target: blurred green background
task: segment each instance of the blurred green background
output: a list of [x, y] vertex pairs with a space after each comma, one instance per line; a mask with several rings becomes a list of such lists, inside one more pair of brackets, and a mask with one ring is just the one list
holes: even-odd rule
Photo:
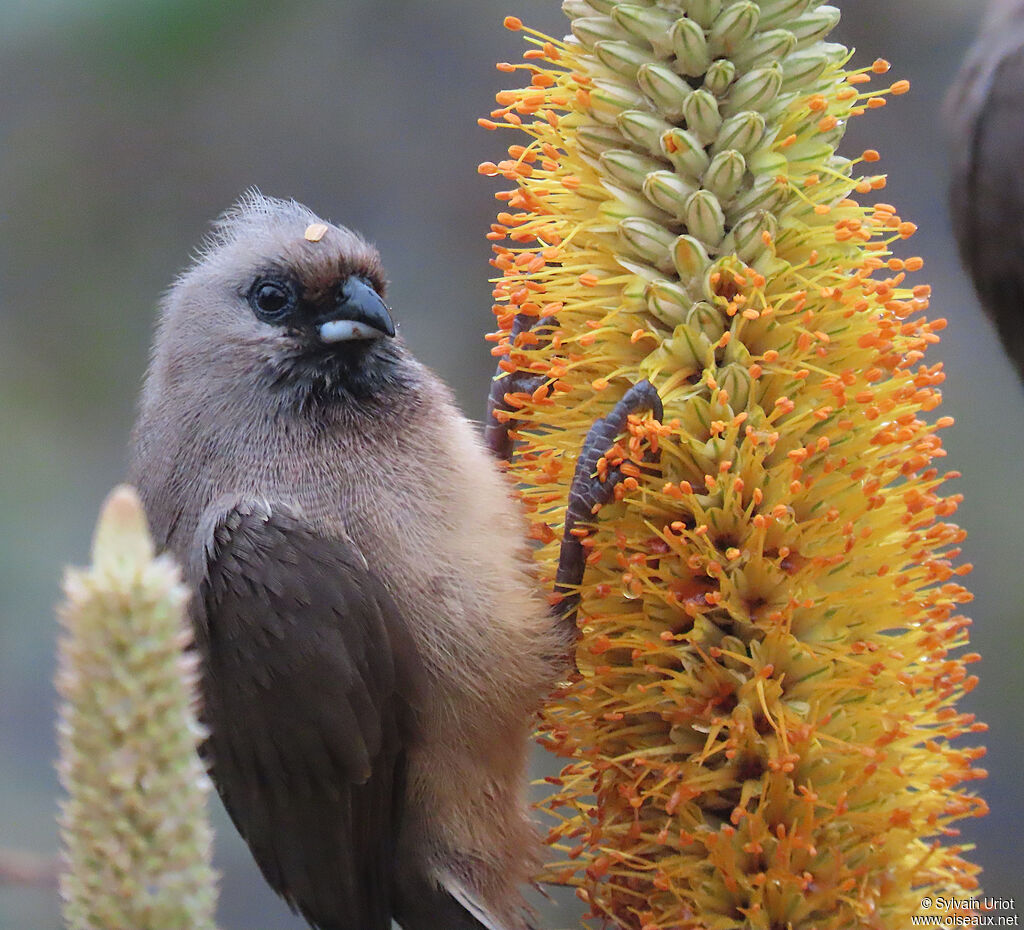
[[[495, 209], [494, 183], [475, 173], [479, 161], [498, 159], [513, 140], [477, 128], [504, 81], [492, 62], [520, 55], [521, 39], [500, 28], [510, 13], [558, 36], [566, 31], [556, 0], [371, 0], [278, 2], [174, 0], [0, 0], [0, 674], [0, 845], [50, 853], [55, 849], [53, 614], [62, 564], [84, 562], [98, 504], [124, 472], [126, 441], [149, 344], [155, 302], [216, 215], [251, 184], [277, 196], [292, 196], [378, 242], [391, 276], [391, 298], [408, 344], [455, 388], [467, 413], [481, 418], [491, 361], [481, 335], [491, 327], [486, 230]], [[965, 473], [954, 489], [967, 495], [958, 518], [970, 532], [964, 558], [974, 563], [973, 644], [983, 655], [980, 684], [965, 706], [990, 724], [987, 782], [980, 785], [994, 812], [964, 829], [991, 895], [1024, 893], [1024, 744], [1020, 692], [1024, 654], [1024, 539], [1018, 515], [1024, 495], [1024, 397], [958, 265], [945, 210], [946, 158], [940, 102], [985, 7], [979, 0], [838, 0], [845, 14], [841, 38], [856, 47], [861, 65], [880, 55], [894, 61], [893, 77], [909, 77], [914, 91], [851, 125], [846, 154], [878, 147], [891, 180], [885, 197], [921, 226], [908, 254], [924, 254], [934, 313], [952, 322], [932, 356], [947, 363], [944, 412], [959, 422], [944, 434], [949, 466]], [[224, 872], [220, 921], [224, 930], [301, 927], [264, 885], [217, 805], [218, 865]], [[57, 930], [60, 918], [54, 890], [0, 887], [0, 929]], [[544, 916], [547, 926], [573, 926], [572, 908]]]

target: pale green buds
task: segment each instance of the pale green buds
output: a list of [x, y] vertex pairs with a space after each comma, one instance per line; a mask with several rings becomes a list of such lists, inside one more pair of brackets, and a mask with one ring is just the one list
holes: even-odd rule
[[621, 148], [625, 140], [615, 128], [607, 125], [599, 124], [588, 124], [580, 127], [577, 133], [577, 141], [582, 149], [592, 155], [597, 156], [610, 148]]
[[642, 110], [628, 110], [621, 113], [617, 120], [618, 129], [627, 142], [656, 156], [662, 156], [661, 139], [665, 132], [671, 129], [671, 125], [657, 114]]
[[706, 366], [713, 355], [711, 342], [704, 334], [694, 330], [686, 324], [680, 324], [674, 331], [672, 337], [665, 342], [664, 346], [667, 351], [680, 366], [685, 368], [694, 367], [702, 368]]
[[771, 211], [781, 204], [787, 195], [788, 188], [785, 183], [780, 183], [776, 177], [770, 176], [761, 176], [748, 189], [740, 193], [731, 209], [734, 215], [741, 216], [752, 210], [760, 210]]
[[764, 148], [750, 155], [747, 159], [747, 164], [751, 172], [758, 177], [765, 175], [777, 176], [787, 174], [788, 161], [786, 156], [780, 152], [768, 148]]
[[823, 5], [806, 13], [788, 25], [788, 29], [795, 37], [799, 48], [804, 48], [825, 37], [839, 23], [841, 16], [840, 10], [836, 7]]
[[739, 364], [731, 363], [719, 369], [716, 375], [716, 380], [720, 388], [728, 393], [730, 406], [736, 411], [746, 409], [749, 402], [753, 380], [747, 368]]
[[713, 58], [730, 56], [753, 35], [757, 28], [760, 17], [760, 10], [758, 4], [749, 0], [742, 0], [726, 8], [715, 20], [708, 38], [708, 47]]
[[641, 371], [646, 374], [662, 368], [668, 368], [673, 371], [700, 371], [713, 359], [713, 349], [710, 341], [701, 333], [695, 332], [684, 324], [679, 324], [675, 329], [672, 336], [665, 341], [645, 358], [641, 364]]
[[634, 79], [639, 68], [650, 60], [650, 53], [624, 41], [606, 41], [595, 42], [594, 51], [598, 58], [605, 66], [626, 78]]
[[644, 109], [647, 105], [645, 99], [641, 94], [616, 81], [600, 79], [595, 79], [590, 95], [591, 104], [590, 109], [595, 119], [606, 124], [614, 124], [621, 111], [631, 109]]
[[735, 63], [728, 59], [718, 59], [710, 65], [705, 75], [704, 82], [705, 88], [717, 97], [723, 97], [731, 84], [736, 78], [737, 68]]
[[663, 135], [661, 141], [662, 152], [672, 163], [679, 170], [686, 174], [695, 178], [699, 178], [708, 166], [710, 159], [699, 139], [691, 133], [674, 127]]
[[714, 154], [727, 149], [733, 149], [745, 155], [753, 151], [761, 142], [764, 136], [766, 127], [766, 121], [764, 115], [751, 111], [744, 111], [730, 117], [724, 121], [711, 150]]
[[684, 6], [689, 17], [696, 21], [704, 29], [710, 29], [721, 11], [723, 4], [723, 0], [684, 0]]
[[714, 95], [705, 89], [701, 89], [691, 93], [683, 103], [682, 109], [687, 128], [692, 133], [705, 145], [716, 137], [722, 124], [722, 118], [719, 112], [718, 103]]
[[621, 29], [630, 35], [649, 42], [656, 51], [660, 52], [669, 49], [668, 34], [677, 17], [666, 11], [651, 7], [620, 3], [612, 11], [612, 18]]
[[561, 8], [566, 17], [572, 20], [593, 15], [594, 9], [584, 0], [562, 0]]
[[797, 46], [798, 39], [791, 31], [783, 29], [777, 29], [759, 33], [732, 56], [732, 60], [736, 66], [745, 69], [773, 60], [781, 59], [793, 52]]
[[761, 28], [767, 30], [781, 25], [786, 26], [795, 19], [803, 15], [811, 6], [816, 5], [817, 0], [761, 0], [760, 5], [761, 15], [760, 22]]
[[643, 192], [649, 201], [678, 220], [682, 220], [685, 216], [687, 199], [696, 191], [697, 187], [672, 171], [660, 170], [647, 175], [643, 183]]
[[746, 214], [736, 223], [723, 243], [723, 251], [734, 252], [745, 262], [751, 263], [769, 248], [765, 241], [765, 233], [771, 239], [775, 238], [778, 228], [778, 222], [773, 214], [765, 210], [758, 210]]
[[698, 301], [691, 307], [685, 318], [685, 323], [690, 329], [704, 334], [712, 343], [717, 342], [726, 330], [726, 323], [722, 313], [707, 301]]
[[649, 282], [646, 286], [644, 294], [650, 313], [661, 321], [673, 327], [682, 322], [686, 313], [692, 302], [684, 289], [676, 283], [661, 279], [657, 279]]
[[625, 38], [623, 33], [609, 17], [601, 16], [586, 16], [572, 20], [570, 29], [583, 46], [592, 50], [598, 41], [608, 41], [621, 40]]
[[797, 52], [787, 57], [783, 63], [783, 87], [787, 92], [800, 89], [814, 81], [823, 73], [830, 63], [829, 55], [817, 49], [811, 49]]
[[604, 218], [617, 224], [621, 220], [633, 217], [644, 217], [661, 222], [665, 222], [671, 219], [669, 215], [632, 190], [621, 187], [606, 180], [601, 180], [602, 187], [613, 195], [612, 199], [603, 200], [598, 207], [599, 212]]
[[712, 159], [702, 179], [703, 186], [714, 194], [721, 202], [728, 203], [733, 199], [742, 184], [747, 166], [746, 160], [738, 151], [729, 149], [719, 153]]
[[773, 62], [771, 65], [751, 71], [739, 78], [732, 87], [722, 108], [725, 115], [732, 115], [743, 110], [761, 110], [767, 107], [777, 96], [782, 86], [783, 78], [783, 71], [779, 64]]
[[684, 221], [690, 234], [701, 241], [711, 246], [717, 246], [725, 234], [725, 216], [720, 203], [711, 191], [702, 189], [697, 191], [688, 198], [684, 215]]
[[[845, 50], [821, 41], [840, 18], [838, 9], [810, 0], [564, 0], [577, 41], [598, 61], [589, 90], [592, 119], [576, 127], [575, 137], [588, 165], [599, 171], [606, 197], [596, 205], [601, 223], [593, 228], [604, 237], [613, 227], [624, 254], [619, 261], [638, 275], [622, 293], [631, 306], [645, 307], [654, 319], [678, 329], [666, 351], [689, 358], [718, 342], [728, 324], [715, 306], [708, 274], [721, 263], [740, 262], [757, 269], [773, 267], [781, 207], [791, 191], [789, 179], [822, 164], [831, 166], [833, 140], [827, 127], [778, 147], [778, 120], [799, 94], [827, 79], [831, 67], [841, 63]], [[735, 397], [749, 391], [749, 376], [738, 369], [727, 373]], [[601, 192], [591, 183], [579, 196], [598, 199]]]
[[639, 86], [664, 117], [672, 121], [682, 119], [684, 104], [693, 91], [687, 83], [670, 69], [662, 64], [647, 63], [637, 70], [637, 82]]
[[607, 150], [600, 158], [601, 164], [609, 175], [628, 187], [638, 190], [642, 187], [645, 177], [650, 173], [663, 169], [663, 163], [652, 158], [625, 149]]
[[670, 43], [675, 56], [675, 68], [682, 74], [693, 77], [703, 74], [711, 63], [712, 57], [704, 31], [698, 23], [692, 19], [684, 18], [676, 21], [670, 32]]
[[673, 270], [673, 263], [670, 251], [673, 243], [673, 236], [662, 225], [642, 217], [631, 217], [620, 222], [617, 228], [621, 241], [640, 259], [663, 272], [667, 272]]
[[672, 259], [676, 270], [683, 281], [694, 281], [710, 263], [710, 258], [707, 250], [702, 243], [690, 235], [681, 235], [672, 243], [671, 250]]

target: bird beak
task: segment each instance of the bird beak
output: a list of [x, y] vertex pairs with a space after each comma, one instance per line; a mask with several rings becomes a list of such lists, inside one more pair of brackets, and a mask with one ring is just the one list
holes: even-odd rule
[[395, 336], [395, 328], [388, 308], [373, 288], [356, 276], [347, 279], [342, 289], [341, 298], [337, 306], [334, 318], [318, 324], [318, 332], [321, 340], [326, 343], [334, 343], [344, 341], [373, 339]]

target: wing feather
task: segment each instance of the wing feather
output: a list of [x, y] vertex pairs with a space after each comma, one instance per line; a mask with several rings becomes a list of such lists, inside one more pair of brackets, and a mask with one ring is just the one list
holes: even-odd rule
[[415, 735], [414, 709], [422, 678], [422, 666], [395, 603], [350, 542], [317, 534], [286, 508], [248, 500], [202, 522], [214, 530], [203, 543], [207, 562], [195, 609], [198, 643], [203, 655], [204, 719], [210, 731], [206, 749], [214, 779], [228, 810], [269, 883], [314, 925], [332, 930], [388, 930], [391, 921], [395, 841], [401, 818], [406, 752]]

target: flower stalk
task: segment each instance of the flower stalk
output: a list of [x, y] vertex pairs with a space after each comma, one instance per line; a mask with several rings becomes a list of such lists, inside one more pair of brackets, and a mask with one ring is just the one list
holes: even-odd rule
[[214, 930], [215, 874], [211, 868], [212, 834], [204, 809], [210, 786], [196, 751], [203, 734], [196, 718], [197, 674], [186, 610], [188, 592], [169, 556], [155, 557], [141, 504], [133, 489], [124, 486], [112, 492], [103, 509], [94, 538], [91, 569], [68, 571], [64, 585], [66, 600], [59, 611], [65, 631], [60, 647], [57, 687], [63, 700], [58, 728], [60, 751], [59, 774], [67, 796], [60, 807], [64, 868], [60, 881], [66, 923], [71, 930], [165, 930], [172, 927]]
[[576, 531], [588, 555], [579, 615], [578, 674], [546, 711], [541, 742], [568, 760], [546, 805], [557, 855], [547, 877], [576, 886], [592, 913], [625, 928], [839, 928], [905, 926], [924, 895], [967, 897], [977, 892], [977, 868], [964, 860], [953, 823], [985, 812], [984, 802], [964, 790], [983, 751], [951, 742], [985, 728], [955, 704], [977, 681], [967, 671], [967, 620], [958, 611], [971, 597], [958, 580], [970, 567], [954, 565], [964, 533], [949, 521], [961, 497], [942, 493], [940, 430], [953, 421], [929, 416], [940, 403], [941, 365], [923, 361], [946, 321], [926, 319], [929, 287], [907, 280], [924, 262], [903, 252], [916, 227], [876, 198], [885, 176], [859, 173], [880, 158], [872, 149], [852, 159], [835, 154], [847, 121], [908, 90], [905, 80], [874, 90], [887, 62], [850, 70], [848, 49], [826, 41], [840, 11], [812, 0], [681, 0], [671, 3], [564, 0], [573, 36], [560, 42], [505, 20], [531, 43], [522, 63], [497, 66], [526, 76], [528, 85], [498, 93], [498, 107], [482, 125], [525, 132], [506, 160], [479, 168], [513, 182], [490, 234], [496, 256], [494, 354], [511, 386], [495, 415], [519, 442], [509, 468], [522, 489], [543, 574], [553, 581], [573, 468], [589, 426], [643, 378], [652, 381], [665, 406], [661, 423], [639, 415], [598, 464], [598, 478], [615, 468], [624, 476], [612, 500]]

